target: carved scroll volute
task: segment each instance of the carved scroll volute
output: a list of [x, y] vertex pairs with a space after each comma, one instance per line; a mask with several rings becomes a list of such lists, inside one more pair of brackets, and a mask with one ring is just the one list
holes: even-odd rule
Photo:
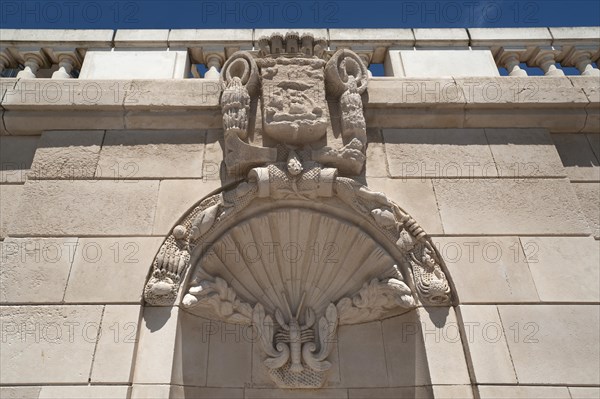
[[252, 54], [240, 50], [227, 60], [223, 67], [221, 78], [222, 92], [220, 101], [223, 118], [223, 124], [225, 136], [225, 162], [228, 172], [233, 175], [245, 174], [251, 167], [276, 160], [276, 151], [272, 149], [253, 146], [247, 143], [255, 118], [253, 114], [255, 103], [261, 91], [258, 68]]
[[345, 143], [353, 139], [358, 139], [364, 146], [366, 143], [366, 125], [363, 112], [362, 94], [365, 92], [368, 82], [368, 72], [365, 65], [357, 54], [347, 49], [342, 49], [335, 53], [325, 66], [326, 84], [327, 97], [339, 100], [339, 111], [341, 115], [342, 133]]

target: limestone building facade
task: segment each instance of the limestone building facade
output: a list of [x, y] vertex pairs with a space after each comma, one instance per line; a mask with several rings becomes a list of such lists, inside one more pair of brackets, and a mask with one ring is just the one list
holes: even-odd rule
[[[0, 328], [0, 398], [598, 398], [600, 394], [600, 77], [600, 26], [587, 28], [212, 30], [0, 30], [0, 153]], [[528, 76], [535, 67], [541, 76]]]

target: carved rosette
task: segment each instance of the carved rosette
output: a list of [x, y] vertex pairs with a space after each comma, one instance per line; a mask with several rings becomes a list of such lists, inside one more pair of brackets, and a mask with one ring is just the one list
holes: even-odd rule
[[[362, 99], [368, 83], [368, 72], [360, 58], [350, 50], [341, 50], [329, 57], [323, 46], [324, 42], [309, 35], [276, 35], [258, 40], [260, 52], [237, 52], [224, 65], [221, 77], [223, 86], [222, 101], [226, 172], [245, 178], [201, 201], [175, 226], [159, 250], [144, 292], [146, 302], [153, 305], [171, 305], [179, 301], [188, 312], [224, 322], [253, 326], [258, 335], [265, 367], [275, 383], [281, 388], [318, 388], [324, 384], [331, 366], [330, 357], [339, 325], [362, 323], [394, 316], [420, 305], [450, 306], [452, 296], [443, 261], [426, 233], [410, 215], [382, 193], [372, 191], [352, 177], [360, 173], [365, 161], [366, 130]], [[339, 259], [326, 254], [303, 254], [296, 260], [276, 254], [268, 258], [248, 256], [246, 248], [285, 240], [312, 248], [311, 239], [338, 249]], [[327, 145], [334, 135], [330, 123], [330, 109], [339, 106], [341, 145]], [[256, 111], [261, 109], [262, 124], [256, 122]], [[256, 127], [265, 140], [258, 144]], [[226, 255], [234, 253], [240, 257], [229, 261]], [[186, 288], [180, 298], [181, 284]]]

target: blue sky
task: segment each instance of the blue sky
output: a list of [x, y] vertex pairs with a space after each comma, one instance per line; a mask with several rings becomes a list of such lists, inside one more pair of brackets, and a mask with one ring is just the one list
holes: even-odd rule
[[132, 29], [165, 28], [220, 28], [317, 27], [338, 28], [361, 27], [415, 28], [422, 27], [494, 27], [581, 26], [600, 25], [600, 1], [592, 0], [430, 0], [413, 1], [387, 0], [273, 0], [265, 1], [243, 0], [211, 0], [207, 1], [187, 0], [68, 0], [64, 1], [42, 0], [35, 1], [3, 0], [0, 4], [0, 24], [2, 28], [107, 29], [127, 28]]

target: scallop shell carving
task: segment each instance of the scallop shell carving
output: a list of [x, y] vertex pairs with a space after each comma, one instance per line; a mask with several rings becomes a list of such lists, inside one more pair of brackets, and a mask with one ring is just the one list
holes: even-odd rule
[[[204, 281], [217, 277], [227, 282], [242, 302], [254, 304], [260, 302], [268, 314], [274, 314], [278, 309], [287, 314], [287, 309], [298, 309], [304, 296], [303, 307], [311, 309], [317, 314], [322, 314], [330, 303], [359, 292], [365, 282], [384, 277], [402, 279], [390, 254], [360, 228], [348, 222], [326, 214], [298, 208], [283, 208], [256, 216], [233, 227], [212, 244], [197, 264], [199, 265], [191, 285], [196, 288]], [[204, 306], [196, 306], [191, 310], [206, 315]]]

